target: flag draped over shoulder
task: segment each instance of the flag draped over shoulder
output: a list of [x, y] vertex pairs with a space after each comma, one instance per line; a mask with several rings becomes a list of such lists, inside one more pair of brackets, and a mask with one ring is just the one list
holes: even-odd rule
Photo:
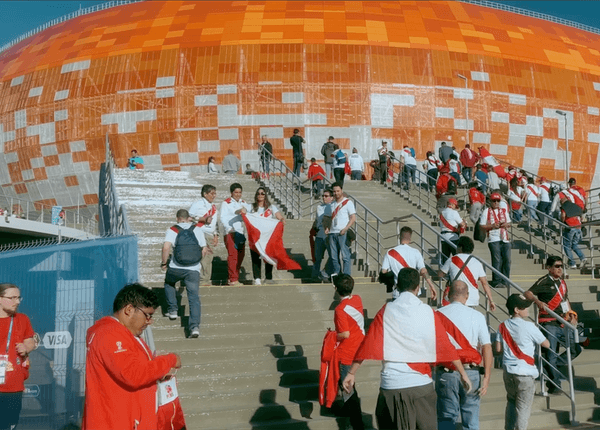
[[479, 151], [482, 162], [489, 165], [493, 167], [495, 172], [499, 178], [506, 178], [506, 173], [503, 167], [496, 161], [495, 157], [490, 154], [488, 150], [483, 147], [479, 147]]
[[278, 270], [297, 270], [302, 269], [300, 265], [288, 256], [283, 244], [283, 223], [276, 219], [268, 218], [253, 214], [244, 214], [242, 215], [248, 234], [248, 239], [250, 248], [261, 255], [264, 261], [277, 267]]
[[355, 360], [373, 359], [407, 363], [422, 363], [437, 364], [450, 362], [459, 359], [458, 353], [450, 341], [440, 318], [429, 306], [420, 302], [407, 304], [399, 303], [399, 299], [387, 304], [378, 312], [370, 326], [367, 334], [356, 355]]

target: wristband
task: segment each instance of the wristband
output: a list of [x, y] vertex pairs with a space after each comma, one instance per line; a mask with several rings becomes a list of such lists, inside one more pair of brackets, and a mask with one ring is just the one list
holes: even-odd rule
[[161, 263], [160, 267], [163, 267], [167, 266], [167, 263]]

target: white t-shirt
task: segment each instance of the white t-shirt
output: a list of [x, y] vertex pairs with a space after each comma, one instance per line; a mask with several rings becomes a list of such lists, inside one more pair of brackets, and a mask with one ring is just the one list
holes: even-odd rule
[[341, 148], [333, 152], [333, 168], [344, 168], [345, 166], [345, 161], [344, 163], [340, 163], [337, 157], [338, 155], [338, 153], [343, 153], [343, 151]]
[[451, 159], [448, 161], [449, 171], [452, 173], [459, 173], [459, 162], [456, 160]]
[[[507, 319], [504, 323], [512, 338], [521, 351], [527, 356], [534, 357], [536, 345], [543, 343], [546, 339], [540, 330], [531, 322], [518, 317]], [[502, 337], [503, 343], [503, 364], [504, 368], [508, 373], [516, 375], [538, 377], [539, 373], [536, 366], [527, 364], [525, 361], [516, 357], [504, 339]]]
[[435, 156], [429, 156], [425, 161], [425, 165], [427, 170], [437, 169], [437, 161], [438, 161]]
[[241, 214], [236, 214], [234, 213], [243, 207], [245, 207], [247, 211], [251, 211], [251, 205], [242, 200], [237, 201], [230, 197], [221, 203], [220, 214], [220, 220], [224, 228], [226, 235], [234, 231], [243, 234], [244, 230], [243, 222]]
[[410, 148], [404, 148], [401, 152], [401, 156], [403, 160], [403, 163], [407, 165], [412, 165], [416, 166], [416, 160], [412, 155]]
[[497, 173], [492, 170], [492, 171], [487, 172], [488, 176], [488, 184], [490, 189], [492, 190], [496, 190], [500, 189], [500, 185], [499, 178], [497, 174]]
[[439, 309], [438, 312], [440, 312], [450, 319], [454, 324], [466, 338], [472, 347], [479, 350], [481, 346], [491, 344], [490, 336], [485, 318], [483, 314], [459, 302], [454, 301], [450, 304]]
[[[448, 207], [443, 210], [441, 214], [448, 223], [454, 227], [458, 228], [463, 221], [459, 213], [454, 209]], [[448, 239], [452, 238], [452, 237], [458, 233], [450, 231], [446, 225], [440, 219], [439, 223], [441, 230], [443, 236]]]
[[[264, 207], [258, 207], [256, 211], [254, 211], [254, 209], [252, 205], [250, 205], [252, 209], [248, 212], [263, 216], [266, 210]], [[273, 203], [269, 208], [271, 212], [271, 216], [269, 217], [275, 218], [275, 214], [279, 212], [279, 210]]]
[[535, 206], [539, 200], [540, 192], [540, 190], [536, 185], [532, 184], [527, 184], [526, 188], [525, 186], [526, 199], [529, 205], [533, 205]]
[[211, 173], [218, 173], [218, 170], [214, 162], [210, 162], [208, 165], [208, 172]]
[[[482, 213], [480, 220], [480, 226], [494, 224], [501, 221], [501, 215], [503, 215], [505, 220], [504, 222], [510, 223], [511, 221], [509, 211], [505, 208], [502, 207], [497, 209], [486, 208]], [[496, 229], [489, 230], [488, 235], [488, 243], [502, 241], [507, 243], [510, 242], [509, 235], [507, 229], [500, 228]], [[490, 219], [488, 223], [488, 213]]]
[[[214, 205], [210, 203], [203, 197], [202, 199], [192, 204], [189, 210], [189, 215], [196, 217], [203, 217], [211, 210]], [[201, 228], [204, 233], [213, 234], [216, 232], [217, 223], [218, 215], [218, 211], [214, 211], [216, 212], [212, 215], [212, 219], [210, 224], [204, 224]]]
[[521, 203], [522, 202], [521, 197], [523, 194], [523, 188], [519, 186], [516, 187], [516, 193], [513, 189], [509, 189], [508, 193], [508, 197], [509, 201], [517, 203]]
[[[200, 272], [200, 262], [193, 266], [180, 266], [175, 263], [173, 258], [171, 258], [169, 265], [170, 268], [177, 269], [182, 269]], [[178, 233], [171, 228], [167, 229], [164, 242], [169, 242], [174, 248], [176, 240]], [[203, 231], [199, 228], [197, 226], [194, 230], [194, 234], [198, 241], [200, 247], [205, 247], [206, 243]], [[185, 222], [187, 223], [178, 223], [177, 225], [183, 229], [188, 229], [193, 223]]]
[[354, 203], [350, 200], [344, 197], [341, 202], [333, 202], [331, 205], [332, 215], [336, 210], [338, 206], [342, 206], [343, 202], [347, 200], [347, 204], [343, 205], [332, 220], [332, 225], [329, 233], [339, 233], [348, 224], [351, 215], [356, 214]]
[[349, 163], [351, 171], [361, 171], [361, 173], [364, 169], [364, 162], [362, 157], [357, 153], [352, 153], [349, 158]]
[[385, 270], [392, 271], [394, 274], [395, 281], [397, 282], [399, 272], [404, 266], [395, 258], [390, 253], [390, 251], [394, 250], [399, 253], [408, 265], [408, 267], [413, 268], [420, 272], [425, 266], [423, 258], [420, 252], [406, 244], [401, 244], [386, 253], [381, 268]]
[[[466, 302], [467, 306], [479, 306], [479, 291], [477, 287], [477, 281], [482, 277], [487, 277], [483, 265], [475, 258], [471, 258], [468, 263], [467, 267], [470, 271], [476, 283], [475, 287], [464, 272], [464, 269], [458, 278], [458, 280], [465, 282], [469, 289], [469, 294]], [[453, 257], [447, 259], [443, 266], [440, 269], [443, 273], [448, 274], [451, 280], [454, 280], [460, 270], [458, 266], [453, 263], [452, 258], [456, 257], [460, 258], [464, 264], [470, 254], [460, 253]]]
[[540, 184], [539, 188], [540, 194], [540, 202], [545, 202], [550, 203], [550, 199], [549, 192], [551, 186], [549, 182], [545, 182], [541, 184]]

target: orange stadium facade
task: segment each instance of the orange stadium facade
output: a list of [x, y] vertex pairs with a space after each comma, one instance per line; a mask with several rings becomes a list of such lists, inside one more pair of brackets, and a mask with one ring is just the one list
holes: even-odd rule
[[[578, 28], [478, 4], [449, 1], [388, 2], [246, 1], [146, 1], [108, 8], [60, 22], [0, 52], [0, 185], [4, 195], [64, 206], [97, 203], [98, 170], [105, 157], [105, 140], [107, 133], [118, 165], [124, 167], [131, 148], [137, 149], [149, 169], [204, 171], [211, 155], [219, 162], [231, 148], [244, 162], [257, 166], [257, 142], [267, 133], [277, 156], [291, 162], [290, 135], [298, 127], [307, 141], [307, 155], [319, 158], [321, 146], [331, 134], [343, 149], [355, 147], [369, 161], [383, 138], [395, 149], [407, 144], [415, 148], [418, 160], [445, 140], [460, 149], [468, 142], [529, 171], [560, 181], [565, 177], [565, 132], [569, 141], [570, 173], [585, 187], [598, 186], [600, 130], [600, 35]], [[556, 110], [567, 112], [566, 121]]]

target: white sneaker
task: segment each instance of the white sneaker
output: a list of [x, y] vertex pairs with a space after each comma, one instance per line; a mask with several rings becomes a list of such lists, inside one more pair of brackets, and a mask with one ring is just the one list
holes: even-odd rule
[[196, 328], [192, 330], [189, 336], [189, 338], [198, 338], [200, 334], [198, 328]]
[[167, 317], [171, 320], [176, 320], [178, 316], [176, 311], [171, 313], [166, 313], [165, 316]]
[[262, 279], [258, 278], [254, 280], [254, 285], [261, 285], [261, 280]]
[[569, 265], [569, 269], [575, 269], [577, 268], [577, 264], [573, 263], [575, 264]]

